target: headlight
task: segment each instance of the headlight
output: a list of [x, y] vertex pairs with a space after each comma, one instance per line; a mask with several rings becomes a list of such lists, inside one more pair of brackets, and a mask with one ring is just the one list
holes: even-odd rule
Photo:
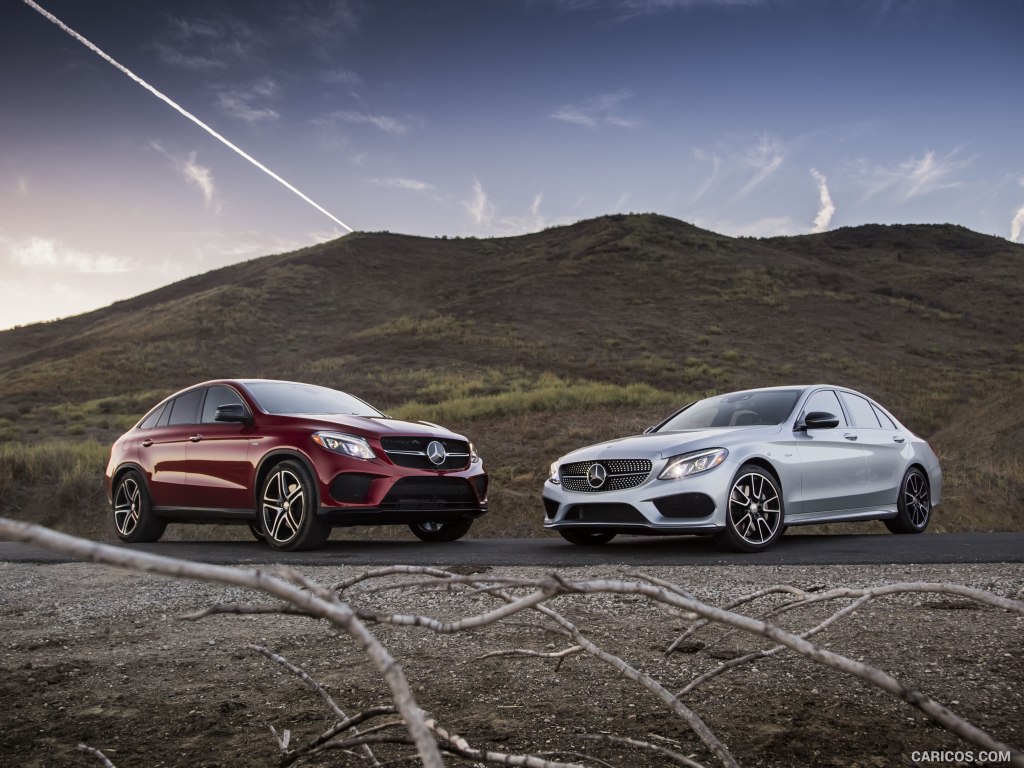
[[680, 455], [670, 458], [666, 468], [659, 474], [659, 479], [668, 480], [678, 479], [713, 469], [722, 463], [728, 455], [728, 450], [723, 448], [714, 448]]
[[348, 456], [366, 460], [377, 458], [367, 442], [364, 438], [342, 433], [326, 432], [318, 432], [312, 435], [313, 441], [326, 450]]
[[559, 484], [559, 465], [557, 461], [550, 464], [549, 475], [549, 479], [552, 483]]
[[470, 461], [474, 464], [480, 462], [480, 457], [476, 451], [474, 446], [471, 441], [469, 444], [470, 457]]

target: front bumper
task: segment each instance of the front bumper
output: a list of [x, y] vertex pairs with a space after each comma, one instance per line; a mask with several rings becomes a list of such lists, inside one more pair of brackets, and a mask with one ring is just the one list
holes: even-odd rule
[[605, 491], [571, 491], [549, 479], [545, 483], [542, 493], [545, 514], [544, 528], [550, 530], [591, 528], [612, 532], [643, 534], [709, 534], [724, 529], [730, 483], [736, 467], [728, 460], [710, 471], [676, 480], [662, 480], [656, 479], [668, 461], [655, 461], [651, 473], [643, 483], [633, 488]]
[[322, 487], [321, 506], [318, 512], [320, 519], [333, 526], [341, 526], [443, 522], [476, 518], [487, 512], [488, 476], [478, 464], [460, 472], [428, 472], [398, 468], [393, 473], [379, 474], [361, 466], [362, 472], [340, 472]]

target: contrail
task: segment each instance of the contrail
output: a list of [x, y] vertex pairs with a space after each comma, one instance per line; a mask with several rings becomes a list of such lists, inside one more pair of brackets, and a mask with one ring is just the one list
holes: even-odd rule
[[80, 34], [69, 27], [59, 19], [32, 0], [22, 0], [29, 6], [118, 69], [134, 81], [146, 89], [221, 142], [294, 193], [349, 232], [354, 230], [274, 172], [248, 154], [161, 92], [133, 73]]

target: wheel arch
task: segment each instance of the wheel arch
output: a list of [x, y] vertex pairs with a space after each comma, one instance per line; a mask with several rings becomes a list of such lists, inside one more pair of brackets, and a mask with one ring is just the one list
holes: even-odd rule
[[748, 457], [737, 464], [737, 472], [742, 466], [749, 465], [755, 465], [767, 471], [775, 480], [779, 485], [780, 489], [784, 489], [780, 474], [772, 463], [766, 458], [757, 455]]
[[147, 493], [151, 492], [148, 486], [149, 482], [149, 476], [145, 469], [139, 464], [135, 462], [125, 462], [117, 467], [115, 471], [111, 474], [110, 487], [112, 497], [119, 481], [130, 471], [136, 471], [141, 475], [146, 486]]
[[258, 511], [260, 507], [260, 496], [262, 487], [265, 480], [274, 467], [287, 460], [296, 460], [304, 466], [312, 480], [315, 505], [314, 509], [319, 509], [320, 503], [319, 478], [315, 468], [307, 456], [297, 450], [279, 449], [270, 452], [262, 457], [256, 468], [253, 490], [253, 508]]

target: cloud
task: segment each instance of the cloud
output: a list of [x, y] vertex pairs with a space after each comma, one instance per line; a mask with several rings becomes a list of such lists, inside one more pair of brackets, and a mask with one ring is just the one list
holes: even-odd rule
[[595, 11], [611, 13], [619, 20], [626, 20], [633, 17], [711, 6], [749, 6], [760, 5], [763, 0], [553, 0], [556, 5], [565, 10], [572, 11]]
[[338, 48], [360, 28], [360, 16], [366, 5], [358, 0], [290, 0], [286, 3], [279, 3], [275, 11], [281, 13], [282, 27], [307, 50], [324, 62], [331, 61], [337, 54]]
[[707, 179], [690, 199], [690, 205], [697, 202], [718, 182], [721, 165], [721, 160], [717, 153], [709, 154], [698, 148], [694, 148], [694, 155], [696, 160], [702, 162], [710, 160], [712, 164], [712, 169], [711, 174]]
[[785, 148], [782, 142], [778, 139], [765, 134], [760, 137], [756, 144], [746, 151], [743, 158], [744, 163], [755, 172], [747, 183], [735, 196], [737, 200], [745, 198], [758, 186], [780, 168], [785, 158]]
[[173, 67], [198, 71], [222, 70], [231, 65], [244, 64], [253, 61], [257, 52], [267, 44], [264, 36], [254, 27], [242, 20], [223, 15], [218, 18], [172, 18], [166, 33], [166, 39], [154, 43], [151, 47], [156, 50], [161, 61]]
[[187, 180], [199, 187], [203, 195], [207, 208], [212, 204], [214, 196], [214, 184], [211, 172], [209, 168], [199, 165], [196, 161], [197, 152], [193, 151], [184, 162], [181, 167], [182, 172]]
[[376, 178], [368, 179], [369, 182], [383, 187], [400, 189], [423, 193], [432, 191], [436, 189], [435, 185], [413, 179], [389, 177], [391, 178]]
[[11, 264], [37, 271], [114, 274], [130, 271], [131, 267], [129, 260], [110, 256], [105, 254], [94, 254], [67, 248], [58, 241], [41, 237], [30, 237], [19, 241], [7, 241], [8, 259]]
[[957, 172], [971, 165], [973, 158], [958, 158], [960, 150], [958, 148], [939, 158], [933, 150], [927, 150], [920, 158], [912, 157], [894, 167], [876, 166], [868, 169], [862, 162], [861, 176], [867, 187], [862, 202], [884, 192], [895, 191], [902, 201], [906, 202], [912, 199], [939, 190], [959, 187], [962, 183], [952, 178]]
[[331, 114], [329, 118], [340, 119], [353, 124], [368, 124], [387, 134], [396, 135], [405, 135], [411, 130], [410, 126], [393, 117], [382, 115], [377, 115], [355, 111], [339, 111]]
[[490, 225], [495, 213], [495, 208], [488, 198], [479, 179], [474, 176], [472, 195], [470, 199], [461, 202], [474, 221], [477, 226], [488, 227]]
[[17, 183], [17, 196], [23, 199], [28, 199], [30, 192], [28, 181], [25, 176], [19, 176]]
[[217, 98], [218, 105], [226, 114], [252, 124], [275, 121], [281, 116], [274, 108], [258, 102], [274, 99], [280, 90], [276, 82], [268, 78], [256, 82], [245, 88], [221, 90]]
[[548, 117], [564, 122], [581, 126], [596, 132], [603, 125], [627, 128], [635, 127], [641, 124], [640, 120], [623, 117], [617, 108], [632, 95], [628, 88], [614, 92], [599, 95], [578, 103], [561, 105]]
[[819, 233], [827, 231], [836, 209], [831, 197], [827, 184], [827, 178], [815, 169], [811, 168], [811, 174], [817, 183], [819, 194], [819, 209], [813, 224], [812, 233]]
[[350, 70], [339, 68], [324, 72], [321, 77], [323, 81], [332, 84], [351, 86], [357, 86], [362, 84], [363, 80], [358, 74]]
[[1010, 240], [1016, 242], [1020, 241], [1022, 232], [1024, 229], [1024, 206], [1021, 206], [1017, 211], [1011, 223], [1011, 231]]
[[157, 141], [151, 141], [150, 146], [168, 159], [181, 176], [189, 183], [195, 185], [202, 193], [207, 209], [212, 206], [215, 196], [215, 186], [211, 169], [201, 165], [197, 162], [197, 152], [193, 151], [184, 157], [177, 156], [168, 151]]

